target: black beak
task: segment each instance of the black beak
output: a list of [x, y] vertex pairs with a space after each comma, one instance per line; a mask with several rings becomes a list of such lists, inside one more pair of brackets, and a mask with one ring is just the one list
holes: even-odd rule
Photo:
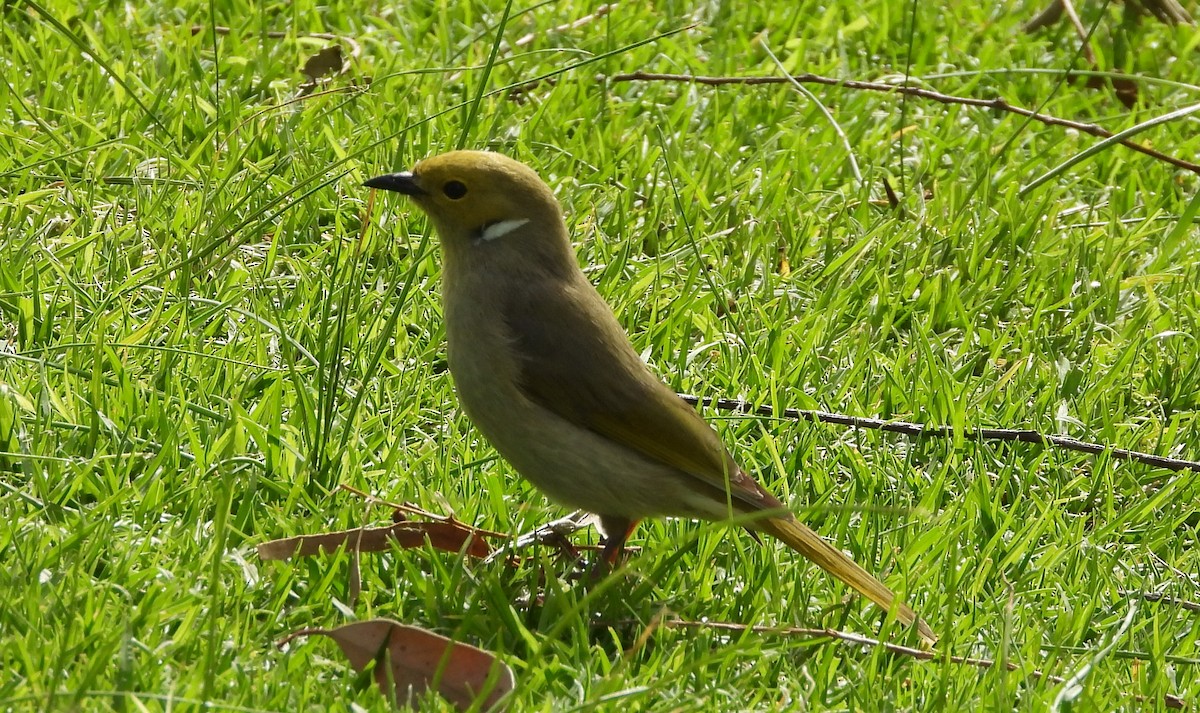
[[410, 171], [386, 174], [368, 180], [363, 185], [367, 187], [390, 191], [412, 196], [422, 196], [427, 194], [417, 184], [414, 176]]

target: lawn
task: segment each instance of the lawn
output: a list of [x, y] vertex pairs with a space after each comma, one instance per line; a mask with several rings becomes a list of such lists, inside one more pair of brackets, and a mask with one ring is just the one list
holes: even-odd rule
[[[1131, 139], [1184, 162], [1200, 160], [1200, 112], [1152, 122], [1200, 101], [1200, 29], [1135, 16], [1128, 4], [1078, 3], [1087, 46], [1068, 20], [1026, 33], [1041, 6], [905, 3], [539, 3], [469, 2], [113, 3], [15, 0], [1, 5], [0, 248], [0, 708], [8, 710], [389, 710], [388, 700], [325, 639], [275, 644], [293, 631], [385, 616], [494, 651], [517, 675], [510, 710], [1155, 710], [1200, 697], [1200, 480], [1194, 472], [1032, 443], [971, 439], [979, 427], [1020, 428], [1192, 461], [1200, 457], [1200, 174], [1111, 142], [1086, 131], [1013, 114], [1012, 105], [1116, 133], [1151, 121]], [[409, 202], [361, 187], [363, 180], [456, 147], [500, 150], [536, 168], [562, 202], [581, 262], [653, 369], [677, 391], [771, 407], [774, 417], [702, 407], [743, 465], [821, 533], [901, 593], [939, 632], [933, 662], [872, 645], [746, 626], [824, 628], [919, 648], [916, 636], [782, 546], [719, 525], [667, 520], [642, 524], [625, 567], [596, 587], [580, 583], [557, 547], [536, 545], [492, 562], [427, 546], [263, 562], [255, 546], [276, 538], [389, 523], [392, 511], [340, 485], [511, 535], [564, 515], [501, 461], [459, 410], [446, 364], [436, 235]], [[910, 85], [991, 107], [826, 84], [707, 85], [619, 77], [636, 71], [729, 77], [802, 75]], [[788, 407], [954, 427], [956, 438], [922, 438], [785, 417]], [[948, 655], [992, 659], [990, 669], [957, 664]]]

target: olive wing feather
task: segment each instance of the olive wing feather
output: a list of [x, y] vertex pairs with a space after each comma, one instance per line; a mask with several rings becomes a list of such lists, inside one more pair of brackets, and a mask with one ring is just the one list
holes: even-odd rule
[[677, 469], [733, 495], [752, 510], [782, 507], [776, 499], [765, 491], [735, 463], [711, 426], [651, 372], [638, 356], [610, 309], [589, 283], [574, 285], [552, 284], [553, 295], [529, 285], [501, 310], [519, 359], [521, 388], [529, 399], [570, 422], [604, 436], [655, 461]]

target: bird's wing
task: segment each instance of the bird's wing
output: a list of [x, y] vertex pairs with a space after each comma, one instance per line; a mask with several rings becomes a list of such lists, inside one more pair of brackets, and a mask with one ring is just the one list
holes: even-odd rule
[[732, 494], [736, 511], [782, 508], [781, 504], [735, 463], [710, 425], [651, 372], [640, 359], [607, 304], [584, 279], [579, 284], [557, 285], [553, 295], [529, 286], [502, 311], [519, 357], [521, 385], [527, 397], [563, 418], [634, 450], [653, 460], [675, 468], [719, 489], [713, 496], [725, 500], [724, 493]]

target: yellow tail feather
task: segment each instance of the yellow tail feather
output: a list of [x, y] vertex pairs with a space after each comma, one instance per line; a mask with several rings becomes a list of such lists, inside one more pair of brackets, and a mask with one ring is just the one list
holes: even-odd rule
[[931, 627], [924, 621], [906, 604], [897, 600], [896, 595], [884, 584], [856, 563], [852, 559], [820, 537], [817, 533], [794, 518], [773, 517], [754, 522], [753, 527], [782, 541], [834, 577], [848, 585], [883, 609], [891, 611], [894, 604], [897, 618], [907, 625], [915, 625], [920, 636], [931, 644], [937, 642], [937, 637]]

